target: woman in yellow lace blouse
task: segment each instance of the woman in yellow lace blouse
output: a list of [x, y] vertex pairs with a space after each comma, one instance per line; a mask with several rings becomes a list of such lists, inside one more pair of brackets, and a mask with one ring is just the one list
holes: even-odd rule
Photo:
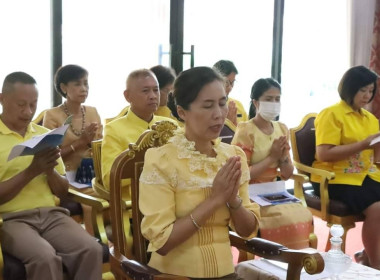
[[[289, 153], [288, 135], [289, 133], [287, 128], [284, 124], [277, 121], [272, 121], [280, 114], [280, 108], [281, 88], [278, 82], [271, 78], [257, 80], [253, 85], [251, 92], [252, 105], [257, 109], [257, 113], [250, 121], [239, 123], [235, 134], [232, 143], [242, 148], [246, 154], [249, 166], [251, 179], [250, 184], [269, 182], [277, 180], [277, 171], [279, 169], [282, 179], [287, 180], [292, 174], [294, 168]], [[309, 247], [309, 235], [312, 229], [312, 213], [299, 203], [290, 203], [288, 204], [261, 207], [260, 236], [266, 239], [280, 243], [291, 248], [297, 249]]]
[[237, 279], [234, 269], [229, 239], [229, 226], [233, 227], [241, 236], [247, 237], [256, 233], [258, 226], [259, 209], [258, 205], [250, 202], [248, 195], [249, 172], [244, 152], [238, 147], [216, 141], [223, 126], [227, 113], [227, 100], [224, 88], [224, 79], [212, 69], [207, 67], [196, 67], [181, 73], [176, 80], [170, 104], [175, 103], [178, 115], [186, 125], [164, 147], [149, 149], [146, 154], [144, 167], [140, 180], [140, 209], [144, 215], [141, 227], [143, 235], [150, 241], [149, 249], [152, 253], [149, 265], [162, 272], [194, 278], [212, 278]]

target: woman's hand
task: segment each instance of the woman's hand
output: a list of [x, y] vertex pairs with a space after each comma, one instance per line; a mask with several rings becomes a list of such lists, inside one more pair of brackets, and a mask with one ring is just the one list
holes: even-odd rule
[[[364, 140], [363, 139], [364, 145], [367, 149], [371, 147], [370, 145], [371, 141], [377, 137], [379, 137], [380, 136], [380, 132], [372, 135], [371, 135]], [[376, 145], [375, 143], [374, 145]]]
[[99, 129], [99, 124], [95, 122], [90, 123], [85, 129], [84, 133], [81, 134], [80, 140], [86, 145], [90, 144], [95, 138], [97, 130]]
[[236, 127], [237, 125], [237, 109], [236, 105], [234, 101], [230, 101], [228, 104], [228, 110], [227, 119], [229, 119]]
[[271, 157], [274, 161], [278, 161], [286, 152], [288, 148], [290, 149], [286, 136], [280, 136], [280, 137], [274, 140], [271, 148], [270, 151], [269, 157]]
[[233, 203], [237, 195], [239, 188], [240, 184], [241, 170], [241, 166], [240, 157], [234, 156], [227, 160], [227, 161], [218, 172], [214, 178], [211, 196], [211, 199], [215, 199], [220, 205], [230, 202]]

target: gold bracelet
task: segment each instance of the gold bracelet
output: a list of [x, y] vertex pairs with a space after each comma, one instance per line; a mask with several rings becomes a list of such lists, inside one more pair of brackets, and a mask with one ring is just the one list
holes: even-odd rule
[[243, 201], [240, 196], [237, 196], [237, 197], [239, 200], [239, 202], [237, 206], [233, 206], [231, 205], [227, 202], [226, 204], [228, 208], [232, 210], [236, 210], [240, 208], [242, 204]]
[[201, 229], [201, 228], [195, 220], [191, 212], [190, 217], [190, 218], [193, 224], [198, 230]]
[[70, 145], [71, 148], [73, 152], [77, 152], [76, 151], [73, 145]]

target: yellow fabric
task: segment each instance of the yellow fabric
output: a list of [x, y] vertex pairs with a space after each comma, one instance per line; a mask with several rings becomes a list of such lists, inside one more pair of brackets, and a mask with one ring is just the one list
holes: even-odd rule
[[[104, 126], [104, 137], [102, 142], [101, 163], [103, 184], [108, 192], [110, 188], [110, 173], [112, 165], [117, 156], [125, 150], [128, 149], [129, 143], [135, 143], [144, 131], [151, 128], [154, 123], [164, 120], [173, 121], [173, 120], [165, 117], [157, 116], [153, 116], [152, 120], [148, 123], [134, 114], [130, 109], [128, 113], [124, 116], [114, 120]], [[126, 200], [130, 200], [129, 188], [124, 190], [125, 191], [123, 196]], [[129, 180], [124, 180], [123, 185], [124, 186], [130, 185]]]
[[[309, 247], [309, 235], [312, 230], [312, 215], [310, 211], [299, 203], [291, 203], [287, 204], [259, 207], [261, 216], [260, 223], [260, 237], [280, 243], [292, 249], [299, 249]], [[276, 121], [271, 121], [274, 129], [272, 134], [268, 135], [263, 133], [255, 124], [251, 118], [251, 121], [239, 123], [233, 139], [231, 143], [242, 148], [249, 160], [248, 165], [257, 163], [265, 159], [269, 154], [273, 141], [281, 136], [285, 135], [289, 138], [289, 132], [285, 125]], [[275, 163], [264, 172], [257, 178], [251, 180], [250, 184], [269, 182], [277, 180], [277, 175], [278, 163]]]
[[[272, 134], [268, 135], [263, 133], [255, 124], [252, 119], [246, 122], [238, 123], [237, 129], [231, 144], [236, 145], [240, 147], [245, 151], [248, 161], [248, 165], [259, 162], [266, 158], [270, 154], [270, 150], [274, 140], [284, 135], [288, 136], [287, 133], [287, 129], [285, 125], [281, 123], [276, 121], [272, 121], [272, 123], [274, 130]], [[259, 177], [250, 183], [270, 182], [276, 179], [278, 163], [274, 163], [270, 168]]]
[[[364, 109], [360, 109], [360, 113], [355, 111], [343, 100], [338, 103], [323, 110], [319, 113], [315, 120], [316, 138], [316, 145], [328, 144], [333, 145], [344, 145], [354, 143], [362, 140], [375, 133], [379, 132], [379, 122], [376, 117]], [[317, 160], [313, 163], [313, 167], [335, 172], [335, 178], [328, 182], [332, 184], [347, 184], [361, 186], [364, 179], [367, 175], [375, 181], [380, 182], [380, 171], [373, 162], [373, 149], [366, 149], [344, 160], [333, 162], [322, 162]], [[311, 180], [318, 183], [320, 177], [312, 175]]]
[[[8, 161], [7, 160], [11, 150], [14, 146], [32, 138], [32, 137], [43, 134], [49, 131], [49, 130], [41, 126], [31, 123], [28, 126], [27, 131], [24, 138], [18, 133], [11, 131], [0, 119], [0, 181], [5, 181], [10, 179], [28, 167], [32, 163], [33, 156], [20, 156]], [[55, 198], [48, 185], [45, 174], [40, 174], [33, 179], [11, 200], [3, 204], [0, 204], [0, 214], [5, 213], [22, 211], [40, 207], [50, 207], [55, 206]], [[60, 157], [57, 167], [55, 168], [62, 176], [65, 172], [63, 163]]]
[[156, 112], [155, 113], [156, 116], [161, 116], [170, 118], [176, 122], [179, 127], [183, 127], [184, 125], [184, 123], [180, 121], [172, 115], [171, 110], [166, 106], [160, 106]]
[[228, 97], [228, 99], [227, 103], [231, 102], [229, 101], [234, 101], [236, 105], [238, 117], [237, 116], [237, 121], [238, 123], [248, 121], [249, 119], [247, 114], [244, 108], [244, 107], [241, 102], [237, 100], [230, 97]]
[[[55, 107], [46, 111], [43, 121], [43, 126], [52, 129], [62, 126], [67, 118], [67, 116], [61, 107]], [[65, 157], [64, 163], [67, 171], [76, 171], [80, 165], [82, 158], [91, 157], [91, 148], [85, 147], [81, 149], [77, 148], [75, 152], [76, 153], [72, 153]], [[101, 120], [96, 108], [88, 106], [84, 106], [85, 110], [85, 126], [87, 126], [94, 122], [98, 123], [100, 126], [97, 132], [94, 140], [102, 138], [102, 129]], [[67, 146], [72, 144], [72, 143], [80, 138], [80, 136], [76, 136], [73, 132], [69, 126], [69, 128], [66, 133], [63, 141], [62, 146]], [[80, 118], [78, 119], [74, 119], [73, 122], [74, 128], [81, 128], [82, 119]]]
[[[239, 194], [243, 200], [243, 206], [252, 211], [257, 218], [259, 217], [259, 208], [257, 204], [250, 202], [248, 195], [249, 170], [245, 162], [245, 155], [241, 149], [224, 143], [214, 143], [214, 149], [217, 154], [216, 158], [211, 158], [195, 150], [194, 143], [187, 140], [183, 133], [179, 133], [168, 141], [171, 142], [163, 147], [150, 149], [146, 152], [144, 168], [140, 178], [140, 197], [139, 206], [144, 216], [141, 226], [142, 233], [150, 242], [148, 250], [153, 252], [149, 265], [165, 273], [199, 278], [220, 277], [234, 272], [232, 256], [230, 247], [228, 229], [230, 214], [227, 206], [219, 208], [212, 217], [208, 219], [205, 225], [187, 240], [169, 252], [165, 257], [156, 253], [167, 241], [172, 231], [174, 222], [179, 218], [189, 216], [193, 209], [210, 195], [213, 180], [217, 172], [230, 156], [239, 155], [242, 159], [242, 174]], [[256, 228], [253, 234], [256, 234]]]

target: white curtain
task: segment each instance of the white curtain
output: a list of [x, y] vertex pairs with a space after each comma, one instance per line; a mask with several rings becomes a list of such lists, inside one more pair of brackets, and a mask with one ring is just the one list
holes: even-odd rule
[[348, 0], [348, 12], [349, 14], [348, 19], [348, 23], [350, 27], [351, 32], [349, 34], [350, 58], [350, 66], [365, 65], [363, 66], [369, 67], [370, 58], [372, 41], [375, 12], [376, 0]]

